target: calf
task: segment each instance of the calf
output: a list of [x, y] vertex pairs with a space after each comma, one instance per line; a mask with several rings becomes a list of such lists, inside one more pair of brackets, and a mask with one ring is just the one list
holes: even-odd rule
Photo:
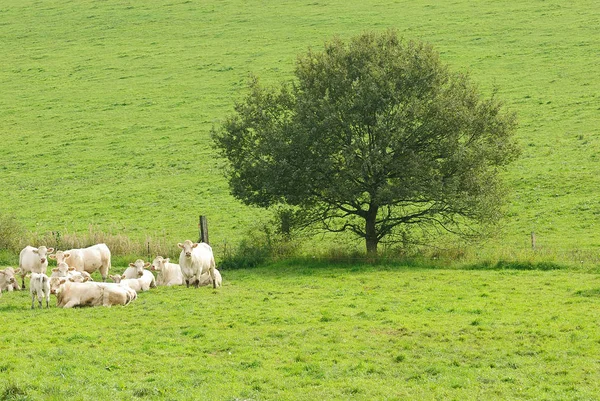
[[46, 248], [44, 245], [37, 248], [31, 246], [27, 246], [20, 252], [19, 261], [20, 273], [22, 280], [22, 288], [25, 289], [25, 282], [24, 280], [27, 273], [46, 273], [48, 264], [47, 254], [53, 252], [55, 248]]
[[37, 297], [40, 308], [43, 308], [42, 301], [44, 298], [46, 301], [46, 308], [49, 308], [50, 288], [50, 279], [46, 274], [42, 273], [30, 273], [30, 292], [32, 299], [31, 309], [34, 309], [35, 298]]

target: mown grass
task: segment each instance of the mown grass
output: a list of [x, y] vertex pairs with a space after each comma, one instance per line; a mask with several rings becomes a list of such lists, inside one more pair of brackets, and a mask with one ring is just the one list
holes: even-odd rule
[[592, 253], [600, 244], [597, 228], [600, 216], [598, 163], [600, 152], [600, 135], [597, 124], [600, 68], [597, 59], [600, 43], [600, 14], [594, 1], [514, 1], [474, 3], [463, 1], [433, 3], [425, 1], [352, 2], [335, 0], [325, 2], [189, 1], [152, 0], [137, 4], [114, 1], [58, 1], [8, 0], [0, 8], [0, 51], [4, 57], [0, 69], [0, 175], [3, 191], [1, 213], [15, 216], [28, 230], [44, 235], [49, 232], [85, 233], [90, 225], [112, 235], [124, 235], [143, 243], [149, 236], [173, 243], [197, 236], [197, 215], [208, 215], [212, 242], [217, 249], [238, 243], [255, 220], [265, 218], [265, 212], [243, 206], [230, 196], [209, 138], [210, 129], [232, 111], [233, 102], [241, 96], [249, 73], [255, 73], [269, 84], [291, 77], [295, 56], [335, 35], [346, 38], [367, 30], [397, 29], [402, 36], [431, 42], [455, 71], [468, 71], [487, 95], [497, 86], [497, 96], [520, 115], [519, 139], [524, 150], [522, 158], [505, 174], [514, 195], [503, 231], [485, 250], [494, 253], [496, 247], [518, 251], [528, 248], [530, 232], [536, 231], [538, 248], [562, 256], [575, 249]]
[[563, 270], [533, 271], [512, 270], [475, 271], [368, 265], [321, 267], [288, 264], [247, 270], [223, 271], [224, 285], [221, 289], [158, 288], [142, 294], [128, 307], [31, 310], [28, 293], [5, 293], [0, 300], [1, 326], [0, 399], [57, 400], [110, 399], [205, 400], [349, 400], [394, 400], [417, 399], [496, 400], [519, 399], [544, 400], [595, 400], [600, 392], [598, 381], [600, 341], [596, 311], [600, 305], [600, 276]]

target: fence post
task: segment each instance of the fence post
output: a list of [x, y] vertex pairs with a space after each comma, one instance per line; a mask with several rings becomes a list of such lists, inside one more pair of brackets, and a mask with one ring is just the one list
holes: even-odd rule
[[209, 244], [208, 231], [207, 220], [206, 216], [201, 215], [199, 218], [199, 242], [204, 242], [208, 244]]

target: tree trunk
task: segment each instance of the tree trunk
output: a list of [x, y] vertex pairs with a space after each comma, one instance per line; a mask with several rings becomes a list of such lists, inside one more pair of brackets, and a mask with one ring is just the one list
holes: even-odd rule
[[376, 228], [376, 222], [378, 209], [378, 205], [371, 203], [366, 215], [365, 228], [365, 238], [366, 242], [367, 254], [369, 257], [373, 257], [377, 255], [377, 249], [379, 241]]

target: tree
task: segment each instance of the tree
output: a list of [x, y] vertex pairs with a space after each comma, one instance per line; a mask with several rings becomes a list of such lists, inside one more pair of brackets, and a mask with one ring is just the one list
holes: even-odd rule
[[348, 230], [365, 239], [368, 254], [375, 254], [381, 239], [407, 227], [431, 225], [455, 232], [471, 225], [497, 221], [507, 193], [501, 178], [502, 169], [517, 157], [519, 151], [513, 136], [516, 125], [515, 114], [504, 111], [494, 96], [485, 100], [466, 74], [453, 73], [441, 62], [438, 54], [428, 44], [400, 39], [393, 30], [380, 34], [366, 33], [353, 38], [347, 43], [336, 37], [326, 44], [323, 51], [310, 50], [297, 58], [294, 79], [276, 88], [264, 88], [255, 77], [251, 79], [247, 96], [235, 105], [235, 112], [226, 118], [221, 127], [211, 130], [215, 146], [230, 164], [227, 173], [232, 195], [248, 204], [267, 208], [276, 205], [289, 205], [311, 217], [310, 222], [330, 231], [339, 232]]

